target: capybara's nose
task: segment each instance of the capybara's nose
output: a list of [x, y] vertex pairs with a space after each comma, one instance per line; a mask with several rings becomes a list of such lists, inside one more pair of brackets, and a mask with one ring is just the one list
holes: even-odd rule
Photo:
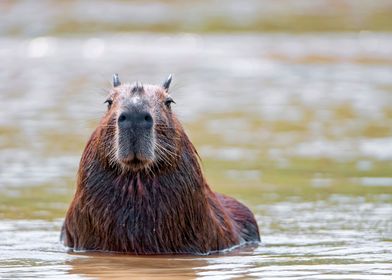
[[150, 113], [145, 111], [137, 112], [139, 111], [125, 111], [120, 114], [118, 118], [118, 122], [119, 126], [124, 127], [138, 127], [147, 129], [151, 129], [153, 125], [153, 119]]

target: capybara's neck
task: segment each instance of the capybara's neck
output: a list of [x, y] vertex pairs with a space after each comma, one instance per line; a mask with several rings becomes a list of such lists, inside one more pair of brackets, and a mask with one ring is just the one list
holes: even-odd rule
[[[161, 168], [151, 176], [151, 172], [122, 172], [102, 162], [102, 154], [96, 149], [97, 139], [94, 133], [83, 154], [78, 175], [78, 186], [74, 201], [79, 207], [74, 208], [74, 213], [70, 213], [78, 227], [85, 233], [75, 238], [73, 247], [83, 249], [92, 249], [99, 248], [104, 250], [115, 251], [133, 252], [142, 254], [157, 253], [204, 253], [229, 247], [233, 244], [238, 243], [238, 237], [233, 235], [234, 227], [231, 220], [224, 211], [215, 195], [209, 188], [202, 174], [195, 149], [190, 142], [182, 145], [175, 162], [169, 168]], [[185, 134], [185, 141], [189, 141]], [[93, 234], [94, 238], [86, 234]]]

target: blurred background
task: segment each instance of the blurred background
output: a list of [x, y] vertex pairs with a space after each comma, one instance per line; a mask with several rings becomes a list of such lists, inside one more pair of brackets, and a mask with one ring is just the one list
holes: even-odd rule
[[[188, 1], [169, 0], [153, 1], [5, 1], [0, 1], [0, 216], [0, 278], [119, 278], [132, 276], [143, 278], [271, 279], [277, 278], [339, 279], [384, 279], [389, 279], [392, 271], [392, 2], [388, 0], [272, 0], [236, 1], [232, 0]], [[202, 158], [205, 173], [213, 189], [238, 198], [254, 211], [260, 227], [263, 244], [254, 248], [211, 257], [182, 258], [178, 257], [146, 258], [68, 254], [58, 241], [61, 224], [75, 187], [75, 175], [84, 145], [107, 107], [103, 104], [113, 73], [119, 73], [121, 81], [160, 84], [171, 72], [174, 78], [171, 91], [176, 103], [174, 107]]]

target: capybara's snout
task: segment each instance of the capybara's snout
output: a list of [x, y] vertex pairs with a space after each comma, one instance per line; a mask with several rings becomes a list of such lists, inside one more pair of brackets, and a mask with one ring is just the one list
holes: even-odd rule
[[147, 111], [143, 110], [131, 109], [126, 109], [121, 112], [118, 118], [118, 123], [119, 129], [123, 129], [128, 130], [126, 129], [136, 130], [140, 129], [151, 130], [153, 126], [153, 118], [151, 114]]

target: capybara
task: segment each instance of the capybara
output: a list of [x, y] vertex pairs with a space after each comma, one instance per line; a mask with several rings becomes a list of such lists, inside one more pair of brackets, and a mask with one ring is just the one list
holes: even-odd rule
[[65, 245], [74, 250], [88, 250], [118, 252], [134, 254], [209, 254], [247, 243], [260, 241], [258, 226], [252, 212], [245, 206], [233, 198], [212, 191], [202, 173], [197, 152], [172, 109], [173, 100], [169, 93], [171, 75], [161, 86], [145, 85], [138, 82], [131, 84], [121, 84], [117, 74], [113, 75], [113, 87], [110, 91], [106, 101], [108, 109], [88, 141], [80, 162], [77, 179], [77, 188], [72, 202], [67, 212], [61, 235]]

